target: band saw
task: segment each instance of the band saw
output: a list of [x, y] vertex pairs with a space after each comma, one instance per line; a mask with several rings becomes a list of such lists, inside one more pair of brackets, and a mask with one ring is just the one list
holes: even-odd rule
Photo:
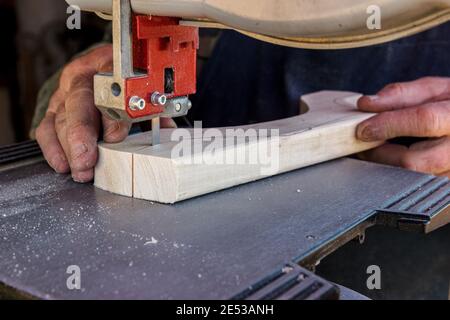
[[374, 4], [368, 0], [336, 2], [326, 0], [314, 1], [288, 1], [260, 0], [242, 1], [216, 0], [128, 0], [124, 1], [114, 0], [91, 1], [87, 0], [68, 0], [67, 2], [82, 9], [97, 12], [102, 17], [113, 20], [113, 46], [114, 66], [112, 74], [97, 74], [94, 79], [95, 105], [111, 118], [137, 122], [152, 119], [153, 144], [159, 144], [159, 117], [176, 117], [186, 115], [191, 106], [188, 96], [196, 92], [196, 52], [199, 46], [198, 27], [233, 28], [253, 37], [276, 44], [300, 48], [331, 49], [372, 45], [414, 34], [447, 21], [450, 16], [450, 0], [444, 1], [423, 0], [381, 1], [378, 7], [383, 14], [383, 28], [371, 30], [368, 26], [368, 9]]
[[[4, 294], [47, 299], [58, 298], [253, 299], [327, 299], [340, 297], [335, 285], [315, 275], [314, 268], [325, 257], [352, 239], [363, 241], [366, 228], [379, 224], [407, 231], [428, 233], [450, 222], [450, 181], [446, 179], [347, 158], [332, 161], [168, 206], [111, 194], [87, 185], [74, 184], [69, 177], [55, 175], [43, 161], [34, 142], [0, 148], [0, 281]], [[371, 45], [410, 35], [448, 21], [450, 14], [450, 1], [380, 1], [380, 6], [386, 14], [384, 30], [367, 30], [364, 12], [373, 1], [285, 1], [165, 0], [67, 0], [71, 4], [113, 20], [114, 71], [110, 74], [98, 74], [94, 79], [95, 102], [99, 109], [110, 117], [136, 122], [152, 119], [153, 144], [159, 141], [159, 118], [185, 115], [191, 107], [188, 95], [195, 93], [195, 73], [198, 27], [231, 28], [264, 41], [301, 48], [332, 49]], [[83, 280], [82, 290], [66, 290], [67, 267], [74, 264], [81, 268]]]

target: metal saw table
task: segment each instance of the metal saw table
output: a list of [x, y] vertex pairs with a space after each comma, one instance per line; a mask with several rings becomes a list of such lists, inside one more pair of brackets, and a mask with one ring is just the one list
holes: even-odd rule
[[[0, 163], [14, 161], [0, 169], [0, 295], [14, 294], [25, 297], [49, 299], [233, 299], [308, 299], [337, 298], [339, 293], [335, 286], [310, 272], [321, 259], [352, 239], [364, 240], [364, 230], [377, 223], [409, 231], [430, 232], [450, 221], [450, 180], [347, 158], [337, 160], [237, 187], [169, 206], [114, 195], [97, 189], [92, 186], [73, 183], [69, 176], [57, 175], [41, 160], [21, 159], [35, 156], [37, 152], [28, 145], [0, 149]], [[81, 290], [69, 290], [66, 285], [67, 267], [78, 265], [81, 271]]]

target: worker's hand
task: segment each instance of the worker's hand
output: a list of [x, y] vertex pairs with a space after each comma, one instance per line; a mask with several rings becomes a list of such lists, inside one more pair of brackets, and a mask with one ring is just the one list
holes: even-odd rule
[[[71, 172], [73, 179], [78, 182], [87, 182], [93, 180], [94, 170], [98, 158], [97, 143], [102, 126], [103, 128], [103, 141], [110, 143], [115, 143], [124, 140], [127, 136], [131, 127], [130, 123], [110, 119], [102, 115], [94, 105], [93, 86], [93, 78], [96, 73], [111, 71], [113, 63], [112, 45], [106, 45], [92, 50], [85, 55], [73, 61], [64, 68], [60, 80], [59, 87], [52, 97], [45, 117], [40, 124], [36, 131], [36, 138], [49, 165], [58, 173], [66, 173]], [[175, 123], [170, 119], [162, 119], [161, 127], [174, 127]]]
[[392, 165], [404, 167], [416, 171], [434, 174], [439, 174], [450, 171], [450, 78], [427, 77], [412, 82], [391, 84], [386, 87], [373, 97], [366, 96], [361, 98], [358, 103], [359, 109], [370, 112], [380, 113], [359, 125], [357, 135], [360, 140], [367, 141], [382, 141], [400, 137], [416, 137], [427, 138], [408, 147], [396, 144], [388, 143], [376, 149], [361, 154], [361, 159]]

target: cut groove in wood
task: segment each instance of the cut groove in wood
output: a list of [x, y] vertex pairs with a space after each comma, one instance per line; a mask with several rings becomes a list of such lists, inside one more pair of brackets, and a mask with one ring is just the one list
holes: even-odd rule
[[[382, 142], [368, 143], [357, 140], [355, 134], [357, 125], [374, 115], [369, 113], [363, 113], [356, 110], [356, 102], [361, 95], [348, 92], [324, 91], [302, 97], [302, 110], [306, 108], [310, 111], [299, 116], [275, 121], [233, 128], [220, 128], [215, 130], [223, 134], [228, 130], [242, 129], [242, 130], [279, 129], [279, 137], [270, 137], [265, 139], [263, 135], [252, 141], [237, 142], [227, 147], [218, 148], [214, 155], [227, 156], [235, 155], [239, 151], [244, 151], [249, 158], [265, 148], [276, 151], [274, 155], [278, 154], [276, 170], [268, 172], [267, 163], [250, 161], [238, 164], [210, 163], [213, 156], [203, 151], [211, 142], [193, 138], [188, 141], [192, 149], [190, 154], [180, 155], [173, 152], [179, 142], [170, 140], [175, 129], [162, 129], [161, 134], [161, 145], [151, 146], [151, 132], [131, 136], [120, 144], [107, 144], [103, 143], [99, 145], [99, 162], [95, 171], [95, 185], [100, 188], [117, 194], [164, 203], [173, 203], [256, 180], [269, 176], [293, 170], [370, 149], [382, 144]], [[193, 129], [181, 129], [187, 134], [193, 136]], [[204, 149], [194, 150], [193, 145], [200, 145]], [[205, 129], [200, 133], [206, 133]]]

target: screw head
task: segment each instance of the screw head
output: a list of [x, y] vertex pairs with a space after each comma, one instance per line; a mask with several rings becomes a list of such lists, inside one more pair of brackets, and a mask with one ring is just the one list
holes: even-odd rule
[[137, 96], [134, 96], [130, 98], [129, 103], [129, 108], [134, 111], [138, 111], [137, 110], [141, 111], [145, 109], [146, 103], [144, 99]]
[[182, 105], [179, 103], [178, 102], [175, 106], [175, 110], [176, 112], [180, 112], [182, 108]]
[[151, 100], [152, 104], [157, 105], [164, 106], [167, 102], [167, 96], [158, 92], [154, 92], [151, 97]]

